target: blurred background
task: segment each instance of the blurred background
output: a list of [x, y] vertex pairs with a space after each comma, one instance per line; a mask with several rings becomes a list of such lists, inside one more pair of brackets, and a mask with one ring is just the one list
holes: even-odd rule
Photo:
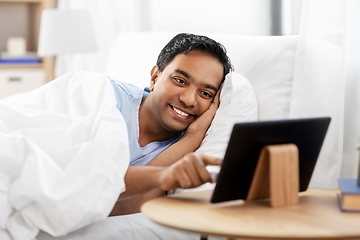
[[[57, 77], [73, 69], [97, 71], [102, 71], [107, 52], [113, 39], [118, 33], [128, 31], [161, 31], [203, 33], [216, 33], [250, 35], [260, 35], [264, 36], [298, 34], [301, 14], [302, 0], [191, 0], [175, 1], [171, 0], [69, 0], [0, 0], [0, 51], [6, 51], [9, 38], [18, 37], [25, 39], [28, 52], [36, 51], [38, 47], [39, 22], [42, 10], [47, 8], [70, 9], [86, 9], [90, 12], [95, 29], [98, 46], [98, 51], [89, 53], [83, 53], [77, 56], [72, 53], [72, 60], [67, 59], [68, 64], [62, 63], [53, 73], [48, 69], [48, 74], [52, 77]], [[88, 59], [85, 63], [78, 59], [84, 57]]]
[[[80, 0], [59, 0], [57, 6], [61, 9], [86, 7], [90, 10], [94, 19], [100, 50], [105, 55], [98, 55], [100, 63], [106, 55], [106, 50], [109, 46], [113, 38], [118, 32], [127, 31], [170, 31], [176, 33], [180, 32], [203, 33], [216, 33], [250, 35], [262, 35], [267, 36], [274, 35], [297, 34], [299, 30], [302, 0], [231, 0], [184, 0], [180, 1], [170, 0], [109, 0], [105, 1], [95, 0], [88, 1]], [[99, 67], [98, 70], [101, 70], [101, 66], [96, 63], [93, 67]]]
[[[0, 0], [0, 99], [15, 93], [29, 91], [73, 70], [104, 72], [107, 57], [113, 40], [120, 34], [127, 32], [186, 32], [205, 34], [210, 33], [232, 34], [248, 36], [274, 36], [299, 35], [299, 46], [305, 46], [307, 38], [316, 38], [333, 44], [341, 49], [344, 74], [338, 80], [344, 88], [328, 94], [336, 95], [341, 94], [343, 102], [339, 111], [341, 115], [339, 134], [335, 140], [342, 147], [336, 150], [341, 156], [336, 160], [342, 162], [341, 176], [354, 176], [354, 166], [358, 167], [355, 145], [360, 142], [360, 102], [359, 98], [360, 78], [360, 0], [354, 0], [165, 0]], [[81, 9], [89, 12], [90, 20], [84, 21], [93, 27], [94, 34], [89, 36], [83, 31], [78, 31], [68, 35], [61, 34], [75, 46], [63, 46], [73, 51], [62, 52], [53, 48], [64, 44], [63, 40], [52, 38], [55, 46], [44, 48], [40, 55], [39, 47], [45, 44], [39, 44], [40, 26], [43, 22], [42, 13], [46, 9]], [[73, 50], [82, 45], [75, 42], [82, 37], [96, 41], [96, 46], [90, 46], [86, 52]], [[79, 19], [63, 16], [64, 30], [85, 19]], [[48, 24], [51, 33], [42, 35], [46, 37], [59, 32], [58, 22], [54, 21]], [[307, 48], [298, 48], [298, 54]]]

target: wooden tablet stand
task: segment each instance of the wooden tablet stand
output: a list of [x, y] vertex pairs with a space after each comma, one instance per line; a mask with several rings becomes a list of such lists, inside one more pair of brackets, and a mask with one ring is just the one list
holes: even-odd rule
[[246, 200], [247, 201], [258, 199], [270, 198], [270, 203], [271, 207], [277, 207], [289, 205], [293, 205], [298, 203], [299, 181], [299, 158], [298, 149], [295, 144], [280, 144], [278, 145], [266, 145], [261, 151], [254, 175], [250, 187]]

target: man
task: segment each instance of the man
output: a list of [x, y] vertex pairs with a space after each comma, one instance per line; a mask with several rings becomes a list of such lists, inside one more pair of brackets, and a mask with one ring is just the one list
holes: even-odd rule
[[[219, 91], [227, 73], [232, 70], [232, 66], [223, 46], [215, 41], [204, 36], [189, 34], [178, 34], [164, 47], [159, 56], [156, 64], [151, 71], [151, 77], [150, 86], [147, 92], [129, 85], [111, 80], [118, 100], [118, 107], [124, 117], [128, 127], [130, 147], [130, 165], [168, 166], [183, 158], [187, 154], [194, 151], [199, 147], [219, 105]], [[137, 212], [143, 202], [154, 197], [164, 194], [163, 189], [153, 191], [147, 194], [130, 200], [121, 202], [115, 206], [111, 215], [127, 214]], [[139, 111], [134, 111], [135, 107]], [[130, 174], [131, 166], [128, 173]]]

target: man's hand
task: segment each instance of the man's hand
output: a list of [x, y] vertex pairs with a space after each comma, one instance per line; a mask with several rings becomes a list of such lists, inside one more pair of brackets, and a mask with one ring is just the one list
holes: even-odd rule
[[[175, 163], [168, 167], [141, 166], [137, 167], [129, 167], [125, 177], [126, 191], [120, 195], [119, 200], [110, 214], [110, 216], [128, 214], [139, 212], [141, 204], [150, 199], [163, 195], [165, 190], [166, 191], [177, 188], [193, 188], [207, 182], [212, 182], [212, 178], [206, 169], [206, 165], [220, 165], [222, 160], [208, 156], [200, 154], [189, 153]], [[137, 195], [146, 193], [147, 194], [138, 196]]]
[[207, 110], [199, 117], [193, 122], [189, 125], [185, 133], [185, 135], [192, 134], [202, 134], [202, 137], [204, 137], [208, 128], [209, 128], [218, 108], [220, 103], [220, 95], [223, 84], [222, 82], [218, 91], [215, 96], [213, 101]]
[[212, 181], [210, 174], [206, 171], [205, 165], [219, 165], [222, 160], [201, 154], [189, 153], [178, 161], [168, 167], [138, 166], [129, 167], [125, 176], [126, 191], [122, 193], [120, 197], [123, 199], [145, 193], [154, 189], [159, 189], [166, 191], [176, 188], [193, 188], [199, 186], [204, 183]]
[[177, 188], [194, 188], [199, 186], [207, 182], [211, 182], [213, 181], [209, 173], [204, 166], [209, 165], [220, 165], [222, 160], [208, 156], [200, 154], [189, 153], [181, 159], [169, 167], [165, 169], [161, 172], [159, 180], [161, 189], [166, 191]]

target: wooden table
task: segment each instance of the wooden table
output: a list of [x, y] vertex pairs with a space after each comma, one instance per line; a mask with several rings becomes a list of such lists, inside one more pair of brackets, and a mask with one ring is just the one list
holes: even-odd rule
[[299, 194], [299, 204], [297, 205], [275, 208], [271, 208], [268, 201], [263, 201], [254, 203], [245, 203], [241, 200], [212, 204], [210, 200], [212, 194], [212, 190], [175, 194], [171, 196], [158, 198], [147, 202], [141, 207], [141, 211], [156, 223], [177, 229], [198, 233], [205, 236], [210, 235], [232, 238], [295, 239], [333, 239], [360, 238], [360, 213], [346, 212], [340, 212], [336, 195], [339, 190], [318, 190], [312, 189]]

